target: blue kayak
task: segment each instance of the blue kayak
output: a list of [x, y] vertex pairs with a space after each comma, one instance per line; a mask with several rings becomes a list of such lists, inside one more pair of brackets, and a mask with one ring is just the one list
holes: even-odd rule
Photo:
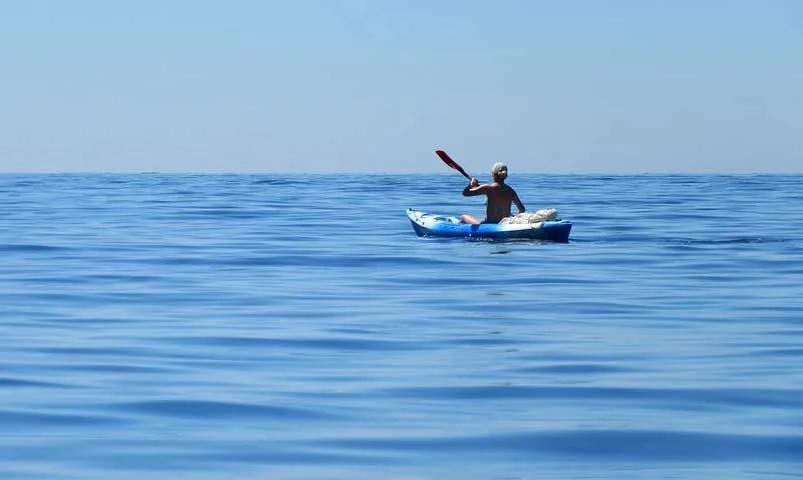
[[529, 224], [496, 224], [492, 223], [476, 225], [460, 222], [460, 217], [430, 214], [408, 209], [407, 215], [415, 231], [418, 236], [466, 238], [498, 240], [519, 239], [536, 239], [563, 242], [567, 242], [572, 226], [571, 222], [564, 220], [553, 220]]

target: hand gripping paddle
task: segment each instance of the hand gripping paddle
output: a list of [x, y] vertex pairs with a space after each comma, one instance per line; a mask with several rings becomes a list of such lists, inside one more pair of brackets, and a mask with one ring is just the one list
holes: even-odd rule
[[436, 153], [445, 164], [450, 167], [454, 169], [460, 173], [468, 179], [471, 180], [471, 177], [466, 173], [464, 169], [447, 155], [445, 151], [441, 150], [436, 150]]

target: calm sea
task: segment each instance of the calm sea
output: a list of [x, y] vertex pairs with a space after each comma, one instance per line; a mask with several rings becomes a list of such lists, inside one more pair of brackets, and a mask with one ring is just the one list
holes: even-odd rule
[[416, 238], [404, 212], [407, 206], [435, 213], [483, 213], [481, 200], [461, 197], [462, 178], [450, 175], [2, 175], [0, 183], [0, 478], [5, 479], [654, 479], [803, 479], [803, 176], [582, 176], [510, 175], [528, 209], [554, 207], [575, 225], [568, 245], [537, 242], [494, 243]]

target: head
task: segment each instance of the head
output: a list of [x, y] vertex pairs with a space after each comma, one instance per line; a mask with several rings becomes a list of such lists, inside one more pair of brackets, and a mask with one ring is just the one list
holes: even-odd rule
[[508, 172], [508, 168], [504, 163], [500, 162], [496, 162], [492, 167], [491, 172], [493, 179], [498, 182], [502, 182], [506, 179]]

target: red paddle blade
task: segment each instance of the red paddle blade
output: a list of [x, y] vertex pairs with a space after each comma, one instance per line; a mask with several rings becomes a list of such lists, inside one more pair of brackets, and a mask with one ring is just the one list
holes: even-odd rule
[[436, 150], [436, 153], [445, 164], [450, 167], [456, 170], [468, 179], [472, 178], [467, 174], [463, 168], [448, 156], [445, 151], [441, 150]]

